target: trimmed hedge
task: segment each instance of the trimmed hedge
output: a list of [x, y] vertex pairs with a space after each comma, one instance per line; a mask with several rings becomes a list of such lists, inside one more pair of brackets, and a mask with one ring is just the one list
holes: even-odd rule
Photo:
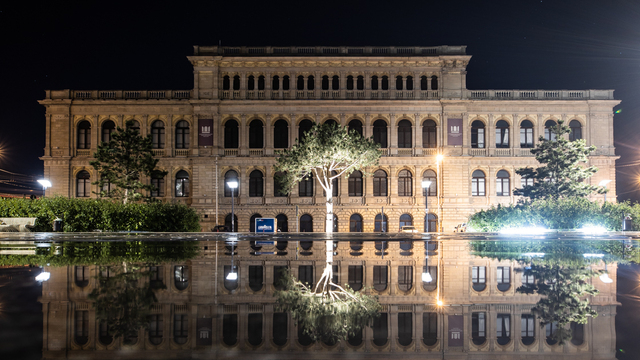
[[52, 223], [57, 216], [63, 220], [63, 232], [88, 232], [99, 230], [108, 232], [117, 231], [185, 232], [200, 232], [199, 217], [194, 210], [183, 204], [177, 203], [164, 203], [160, 202], [119, 204], [107, 200], [89, 199], [80, 199], [59, 197], [32, 200], [28, 199], [0, 199], [0, 217], [33, 217], [37, 218], [34, 231], [45, 232], [52, 231]]
[[585, 198], [567, 198], [569, 199], [539, 200], [528, 203], [520, 203], [515, 205], [491, 207], [487, 210], [483, 210], [470, 216], [468, 226], [477, 231], [491, 232], [498, 231], [504, 228], [512, 228], [528, 226], [541, 226], [548, 229], [561, 230], [569, 230], [578, 229], [586, 225], [602, 226], [609, 230], [618, 231], [622, 230], [622, 222], [625, 215], [631, 215], [634, 228], [640, 228], [640, 204], [620, 203], [603, 203], [593, 202]]

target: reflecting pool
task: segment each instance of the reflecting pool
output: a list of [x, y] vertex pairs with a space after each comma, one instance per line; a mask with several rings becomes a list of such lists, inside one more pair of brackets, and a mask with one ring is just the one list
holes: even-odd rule
[[[551, 233], [540, 236], [525, 236], [486, 234], [429, 235], [425, 234], [309, 234], [283, 233], [272, 235], [237, 233], [129, 233], [77, 234], [15, 233], [0, 235], [0, 357], [8, 359], [256, 359], [345, 358], [498, 359], [637, 359], [638, 322], [639, 242], [635, 234], [609, 234], [590, 236], [574, 233]], [[282, 279], [287, 273], [314, 288], [330, 265], [330, 283], [378, 298], [380, 314], [366, 326], [337, 341], [314, 341], [293, 316], [275, 301], [277, 292], [284, 289]]]

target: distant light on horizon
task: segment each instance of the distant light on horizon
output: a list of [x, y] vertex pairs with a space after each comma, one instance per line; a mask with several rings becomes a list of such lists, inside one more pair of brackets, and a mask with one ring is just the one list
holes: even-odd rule
[[601, 226], [588, 225], [583, 227], [579, 230], [581, 233], [588, 234], [602, 234], [607, 232], [607, 229]]

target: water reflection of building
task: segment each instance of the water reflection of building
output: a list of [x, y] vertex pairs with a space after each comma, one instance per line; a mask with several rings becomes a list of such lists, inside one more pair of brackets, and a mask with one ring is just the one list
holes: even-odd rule
[[[521, 294], [515, 291], [523, 282], [532, 281], [517, 271], [523, 266], [514, 261], [471, 256], [467, 242], [450, 240], [442, 242], [429, 242], [428, 270], [434, 281], [424, 284], [420, 279], [425, 266], [425, 242], [337, 242], [334, 268], [337, 281], [379, 296], [383, 307], [382, 316], [359, 336], [338, 344], [311, 343], [299, 330], [288, 314], [278, 312], [273, 297], [280, 268], [287, 267], [298, 278], [312, 282], [320, 277], [324, 266], [324, 243], [301, 242], [296, 255], [296, 242], [252, 248], [250, 243], [242, 242], [234, 248], [238, 281], [225, 280], [231, 269], [231, 248], [215, 242], [201, 242], [203, 252], [196, 258], [182, 263], [167, 263], [151, 268], [151, 282], [166, 284], [166, 289], [157, 290], [158, 303], [153, 306], [149, 330], [140, 330], [137, 339], [130, 339], [131, 345], [109, 337], [104, 326], [95, 320], [95, 311], [86, 296], [100, 283], [96, 275], [107, 270], [96, 266], [75, 266], [51, 268], [51, 280], [43, 285], [44, 339], [44, 359], [73, 358], [80, 356], [105, 357], [107, 351], [128, 350], [132, 356], [167, 358], [248, 358], [276, 352], [278, 358], [299, 359], [302, 352], [313, 351], [316, 358], [324, 358], [360, 356], [485, 359], [492, 358], [529, 358], [614, 359], [615, 352], [616, 266], [607, 266], [614, 283], [604, 284], [594, 277], [591, 281], [601, 294], [590, 298], [591, 304], [600, 315], [584, 325], [571, 324], [574, 336], [562, 346], [546, 339], [554, 324], [541, 329], [530, 310], [540, 296]], [[443, 306], [437, 306], [437, 300], [443, 301]]]

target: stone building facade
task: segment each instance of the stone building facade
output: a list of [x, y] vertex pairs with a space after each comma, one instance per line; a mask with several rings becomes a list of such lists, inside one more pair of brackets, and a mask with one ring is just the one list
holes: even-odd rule
[[[288, 267], [294, 276], [312, 283], [318, 281], [325, 265], [324, 242], [301, 242], [299, 252], [294, 241], [278, 241], [276, 245], [257, 248], [246, 241], [236, 242], [234, 263], [238, 276], [236, 281], [225, 280], [232, 263], [230, 243], [208, 241], [200, 242], [201, 253], [188, 261], [159, 264], [150, 268], [152, 281], [163, 283], [167, 289], [156, 290], [158, 302], [152, 306], [151, 324], [126, 344], [122, 338], [113, 340], [96, 319], [95, 310], [87, 295], [99, 285], [99, 276], [106, 276], [105, 266], [81, 266], [45, 267], [51, 274], [51, 279], [43, 284], [43, 359], [101, 359], [122, 356], [133, 359], [144, 358], [252, 359], [257, 358], [298, 359], [309, 356], [315, 359], [353, 358], [476, 359], [615, 359], [616, 339], [615, 329], [617, 265], [608, 263], [608, 273], [613, 282], [604, 284], [596, 277], [589, 280], [601, 293], [586, 298], [599, 315], [583, 325], [572, 324], [573, 337], [561, 346], [547, 338], [549, 328], [541, 327], [530, 311], [541, 296], [520, 293], [515, 290], [529, 280], [522, 275], [523, 263], [472, 255], [468, 242], [454, 239], [424, 241], [415, 239], [406, 241], [336, 241], [334, 267], [337, 283], [347, 283], [355, 289], [378, 297], [383, 307], [380, 318], [358, 336], [336, 344], [308, 341], [289, 314], [278, 312], [274, 296], [278, 267]], [[421, 275], [426, 266], [433, 282], [422, 282]], [[602, 269], [604, 264], [593, 264], [593, 269]], [[256, 250], [274, 255], [255, 255]]]
[[[169, 172], [165, 179], [146, 179], [161, 188], [152, 195], [166, 201], [186, 202], [200, 213], [203, 227], [207, 231], [217, 224], [230, 223], [231, 195], [224, 179], [236, 178], [240, 181], [236, 199], [237, 231], [251, 231], [254, 217], [277, 217], [284, 231], [323, 231], [324, 199], [321, 186], [312, 182], [293, 189], [289, 196], [277, 196], [272, 168], [279, 150], [290, 147], [312, 123], [333, 121], [372, 137], [381, 145], [382, 158], [378, 167], [367, 169], [368, 176], [339, 179], [335, 198], [336, 231], [396, 231], [403, 225], [413, 225], [424, 231], [452, 231], [455, 225], [465, 222], [469, 214], [492, 205], [514, 203], [513, 189], [523, 181], [515, 173], [516, 168], [537, 165], [530, 152], [540, 136], [549, 136], [547, 128], [562, 119], [573, 128], [571, 138], [583, 138], [597, 148], [588, 161], [600, 169], [590, 183], [610, 180], [608, 201], [616, 201], [613, 132], [613, 107], [618, 104], [611, 90], [467, 90], [465, 69], [470, 59], [465, 46], [413, 47], [233, 47], [195, 46], [194, 55], [188, 57], [194, 68], [193, 90], [144, 90], [136, 91], [88, 90], [50, 90], [40, 103], [46, 107], [46, 144], [43, 157], [45, 177], [50, 179], [54, 187], [47, 189], [47, 195], [94, 197], [98, 187], [90, 184], [100, 175], [88, 164], [100, 141], [108, 140], [114, 128], [134, 119], [142, 135], [154, 137], [154, 153], [160, 160], [159, 167]], [[428, 198], [429, 228], [426, 221], [425, 198], [420, 183], [424, 177], [433, 181]]]

